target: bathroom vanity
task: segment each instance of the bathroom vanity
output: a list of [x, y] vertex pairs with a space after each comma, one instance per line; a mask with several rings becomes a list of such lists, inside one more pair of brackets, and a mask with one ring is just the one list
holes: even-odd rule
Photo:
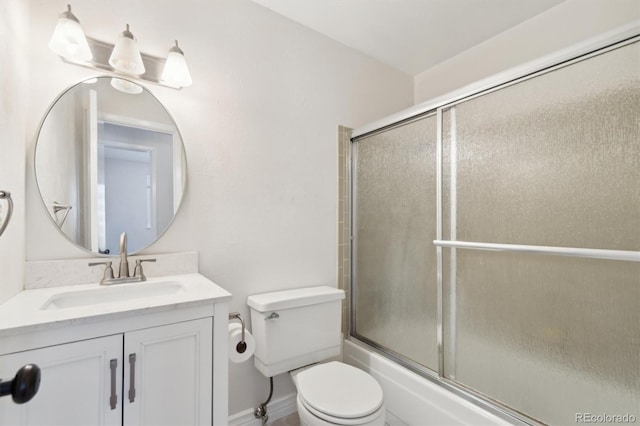
[[[13, 404], [9, 398], [0, 399], [0, 425], [213, 425], [228, 423], [228, 302], [232, 295], [197, 272], [197, 252], [139, 257], [129, 265], [128, 252], [135, 253], [154, 243], [169, 228], [181, 204], [186, 185], [187, 170], [185, 150], [179, 128], [165, 107], [146, 89], [131, 82], [140, 91], [123, 93], [114, 83], [125, 80], [102, 76], [84, 80], [62, 91], [46, 113], [39, 130], [34, 155], [35, 175], [44, 209], [61, 236], [61, 247], [69, 242], [95, 256], [91, 258], [26, 262], [24, 290], [0, 306], [0, 377], [12, 377], [24, 364], [36, 364], [41, 370], [40, 388], [33, 399], [22, 405]], [[110, 266], [114, 259], [103, 255], [120, 255], [116, 275]], [[147, 280], [141, 262], [154, 262], [148, 266], [151, 278]]]
[[[103, 76], [86, 80], [62, 91], [50, 107], [41, 123], [35, 150], [35, 172], [43, 207], [61, 236], [84, 251], [100, 257], [26, 262], [24, 290], [0, 306], [0, 377], [12, 377], [20, 366], [33, 363], [41, 369], [40, 388], [32, 400], [19, 406], [7, 398], [0, 399], [0, 425], [207, 425], [228, 423], [228, 302], [232, 295], [197, 272], [197, 253], [156, 255], [127, 262], [128, 250], [135, 253], [154, 243], [170, 226], [182, 201], [187, 175], [185, 149], [176, 122], [151, 92], [133, 83], [139, 92], [124, 92], [115, 87], [113, 77]], [[148, 267], [154, 278], [146, 279], [141, 262], [157, 262]], [[121, 256], [116, 275], [112, 270], [110, 255]]]
[[39, 393], [28, 403], [16, 406], [7, 398], [0, 400], [0, 424], [23, 425], [34, 424], [95, 425], [191, 424], [196, 425], [226, 424], [228, 400], [227, 335], [229, 293], [200, 274], [193, 273], [151, 279], [142, 283], [103, 286], [93, 284], [26, 290], [0, 306], [0, 378], [13, 375], [16, 369], [27, 363], [36, 363], [43, 370]]

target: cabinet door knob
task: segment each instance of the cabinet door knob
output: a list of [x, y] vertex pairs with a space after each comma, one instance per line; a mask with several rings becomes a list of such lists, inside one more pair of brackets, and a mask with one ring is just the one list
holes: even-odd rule
[[128, 395], [129, 395], [129, 402], [132, 403], [135, 401], [135, 393], [136, 395], [135, 386], [135, 371], [136, 353], [131, 353], [133, 354], [129, 354], [130, 374], [130, 387]]
[[22, 404], [27, 402], [32, 399], [38, 391], [41, 377], [40, 368], [34, 364], [27, 364], [19, 369], [14, 378], [11, 380], [3, 382], [0, 379], [0, 397], [8, 395], [11, 395], [13, 400], [17, 404]]
[[116, 381], [117, 359], [110, 359], [110, 368], [111, 384], [110, 388], [111, 392], [110, 399], [110, 406], [111, 410], [115, 410], [117, 405]]

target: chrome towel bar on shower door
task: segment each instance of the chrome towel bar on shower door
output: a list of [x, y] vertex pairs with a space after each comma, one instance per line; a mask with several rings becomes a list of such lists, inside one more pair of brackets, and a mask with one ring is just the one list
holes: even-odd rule
[[13, 203], [10, 192], [2, 190], [0, 190], [0, 200], [7, 200], [8, 208], [6, 217], [2, 223], [0, 223], [0, 236], [2, 235], [8, 225], [12, 215], [13, 211]]
[[579, 248], [546, 246], [503, 244], [474, 242], [439, 240], [434, 240], [434, 246], [439, 247], [484, 250], [497, 251], [518, 252], [542, 254], [600, 259], [625, 261], [640, 262], [640, 251], [630, 251], [599, 249]]

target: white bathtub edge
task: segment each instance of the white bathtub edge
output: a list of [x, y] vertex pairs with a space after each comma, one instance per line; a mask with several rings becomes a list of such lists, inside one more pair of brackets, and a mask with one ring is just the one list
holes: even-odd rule
[[403, 425], [459, 425], [463, 424], [476, 425], [509, 425], [506, 421], [490, 413], [391, 361], [353, 342], [345, 340], [344, 345], [344, 362], [369, 372], [379, 382], [383, 389], [388, 416], [387, 422], [390, 426]]

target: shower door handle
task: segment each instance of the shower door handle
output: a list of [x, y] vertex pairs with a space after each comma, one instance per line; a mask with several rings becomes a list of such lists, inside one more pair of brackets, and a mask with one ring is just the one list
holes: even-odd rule
[[8, 207], [6, 219], [0, 224], [0, 236], [2, 235], [6, 228], [7, 227], [12, 215], [13, 211], [13, 203], [10, 192], [6, 191], [0, 190], [0, 200], [7, 200]]

